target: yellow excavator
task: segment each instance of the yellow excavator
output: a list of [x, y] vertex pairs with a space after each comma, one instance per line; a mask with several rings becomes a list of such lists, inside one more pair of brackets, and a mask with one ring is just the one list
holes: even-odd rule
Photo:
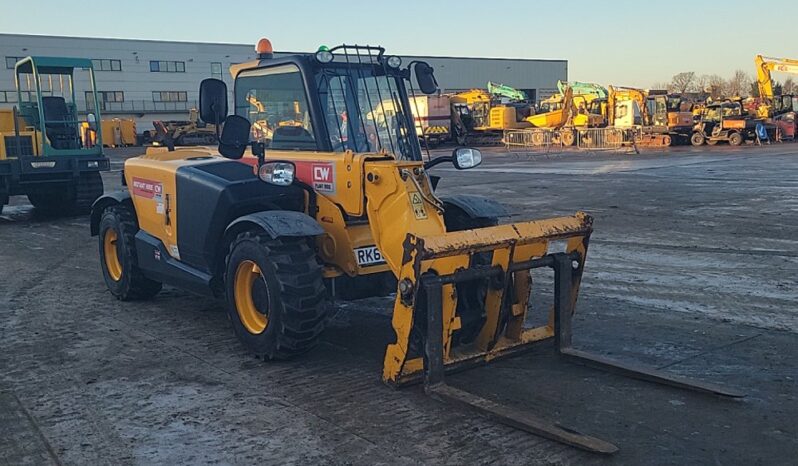
[[[461, 170], [477, 167], [483, 159], [479, 150], [459, 147], [451, 154], [423, 161], [406, 87], [412, 75], [425, 96], [438, 92], [432, 67], [418, 60], [403, 68], [400, 57], [387, 55], [382, 47], [347, 45], [320, 48], [317, 53], [274, 56], [269, 41], [260, 40], [257, 60], [230, 67], [235, 81], [235, 114], [227, 115], [228, 90], [223, 80], [207, 79], [200, 84], [200, 110], [203, 121], [223, 126], [217, 153], [208, 149], [151, 150], [145, 155], [125, 160], [125, 190], [106, 194], [93, 205], [90, 232], [99, 238], [100, 264], [106, 286], [118, 300], [147, 299], [158, 293], [164, 283], [223, 300], [235, 334], [245, 348], [266, 360], [295, 358], [315, 347], [327, 322], [328, 296], [345, 299], [392, 295], [392, 336], [384, 348], [382, 380], [392, 387], [423, 381], [429, 396], [468, 407], [499, 422], [589, 451], [608, 454], [618, 450], [615, 445], [524, 412], [511, 409], [447, 384], [444, 374], [521, 353], [537, 342], [549, 340], [563, 358], [651, 381], [723, 396], [742, 396], [737, 392], [576, 350], [571, 344], [572, 321], [592, 228], [592, 217], [582, 212], [568, 216], [498, 225], [498, 218], [507, 212], [492, 199], [455, 192], [445, 196], [437, 192], [433, 168], [445, 164]], [[552, 310], [530, 309], [531, 270], [551, 269], [554, 279], [554, 304]], [[252, 132], [250, 95], [275, 111], [268, 116], [274, 131], [269, 140]], [[381, 108], [387, 96], [394, 96], [391, 113]], [[534, 312], [546, 322], [527, 322]]]
[[[592, 128], [606, 126], [606, 91], [602, 88], [598, 91], [591, 90], [575, 93], [574, 86], [567, 83], [559, 83], [561, 94], [553, 96], [541, 103], [541, 111], [524, 119], [532, 128], [552, 132], [552, 143], [560, 143], [565, 146], [572, 146], [576, 141], [576, 132], [580, 129]], [[546, 132], [542, 131], [531, 131], [531, 144], [538, 146], [545, 144]]]
[[798, 128], [798, 95], [774, 95], [774, 87], [771, 74], [773, 71], [798, 75], [798, 60], [781, 58], [774, 58], [758, 55], [754, 58], [757, 72], [757, 84], [761, 101], [757, 109], [757, 117], [765, 119], [772, 119], [778, 130], [780, 138], [789, 139], [795, 139]]
[[787, 99], [781, 99], [774, 95], [774, 87], [771, 74], [773, 71], [798, 75], [798, 60], [790, 59], [765, 57], [758, 54], [755, 58], [755, 65], [757, 72], [757, 84], [760, 97], [762, 101], [756, 112], [759, 118], [770, 118], [780, 113], [788, 111], [798, 111], [794, 102], [794, 96], [777, 96]]
[[489, 81], [487, 89], [473, 89], [449, 96], [452, 109], [452, 123], [458, 142], [462, 145], [469, 141], [480, 144], [488, 144], [498, 142], [504, 130], [528, 128], [530, 124], [524, 118], [531, 114], [532, 106], [524, 100], [526, 94], [508, 86], [494, 84]]

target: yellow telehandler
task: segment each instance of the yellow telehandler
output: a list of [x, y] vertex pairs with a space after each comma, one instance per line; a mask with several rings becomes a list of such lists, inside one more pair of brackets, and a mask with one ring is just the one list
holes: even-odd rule
[[[325, 326], [328, 296], [342, 299], [395, 294], [391, 324], [396, 337], [385, 348], [382, 379], [392, 387], [422, 381], [431, 396], [465, 405], [514, 427], [590, 451], [612, 454], [618, 447], [599, 439], [578, 433], [528, 413], [520, 413], [445, 384], [445, 373], [516, 354], [538, 341], [553, 339], [556, 350], [564, 357], [654, 381], [725, 396], [740, 396], [736, 392], [584, 353], [571, 347], [571, 322], [592, 229], [592, 218], [581, 211], [571, 216], [497, 225], [504, 208], [490, 199], [467, 195], [437, 196], [437, 179], [428, 170], [445, 163], [465, 170], [481, 164], [481, 152], [470, 148], [456, 148], [451, 155], [422, 161], [406, 86], [413, 74], [421, 92], [430, 96], [438, 90], [431, 66], [418, 60], [403, 68], [400, 57], [386, 55], [381, 47], [344, 45], [307, 54], [274, 58], [269, 41], [260, 41], [257, 60], [230, 67], [235, 81], [235, 114], [227, 116], [227, 88], [221, 80], [207, 79], [200, 86], [201, 119], [223, 127], [218, 154], [198, 149], [163, 150], [127, 160], [123, 171], [128, 190], [107, 194], [94, 205], [90, 232], [98, 237], [101, 266], [107, 288], [121, 300], [153, 297], [165, 283], [224, 300], [231, 323], [243, 346], [265, 359], [286, 359], [312, 349]], [[554, 269], [555, 299], [546, 324], [527, 328], [532, 268]], [[253, 100], [263, 103], [268, 113], [255, 112], [275, 129], [268, 139], [259, 138], [248, 118]], [[379, 108], [388, 98], [394, 103], [390, 113]]]

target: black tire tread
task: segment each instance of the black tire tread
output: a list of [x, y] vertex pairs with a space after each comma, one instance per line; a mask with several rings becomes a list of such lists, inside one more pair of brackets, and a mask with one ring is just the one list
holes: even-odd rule
[[124, 244], [127, 245], [126, 252], [126, 258], [129, 262], [130, 266], [128, 271], [129, 275], [129, 284], [128, 291], [116, 297], [123, 301], [150, 299], [158, 293], [162, 288], [162, 283], [150, 279], [145, 276], [138, 267], [137, 256], [135, 246], [135, 235], [139, 229], [136, 216], [130, 207], [119, 204], [107, 208], [106, 211], [111, 213], [117, 217], [119, 221], [119, 234], [124, 237]]
[[74, 209], [81, 213], [90, 211], [93, 204], [104, 192], [104, 186], [101, 174], [98, 172], [89, 172], [83, 174], [79, 179], [75, 188], [76, 193]]
[[[237, 244], [242, 241], [254, 240], [263, 248], [275, 269], [277, 280], [280, 285], [279, 295], [284, 311], [273, 347], [256, 355], [268, 360], [279, 360], [288, 359], [307, 352], [317, 345], [325, 326], [327, 314], [327, 291], [323, 283], [322, 270], [315, 253], [308, 243], [307, 238], [299, 237], [272, 238], [265, 234], [255, 231], [247, 231], [238, 235], [230, 245], [225, 263]], [[225, 282], [234, 278], [225, 276]]]

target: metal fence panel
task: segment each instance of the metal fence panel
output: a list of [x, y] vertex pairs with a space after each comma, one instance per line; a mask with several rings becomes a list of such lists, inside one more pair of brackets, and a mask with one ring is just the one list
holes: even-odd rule
[[555, 140], [554, 131], [545, 129], [522, 129], [518, 130], [505, 130], [502, 141], [507, 149], [518, 148], [528, 148], [532, 147], [547, 148], [551, 146]]
[[589, 128], [577, 130], [577, 147], [581, 149], [600, 150], [618, 150], [622, 148], [635, 148], [642, 135], [640, 128]]

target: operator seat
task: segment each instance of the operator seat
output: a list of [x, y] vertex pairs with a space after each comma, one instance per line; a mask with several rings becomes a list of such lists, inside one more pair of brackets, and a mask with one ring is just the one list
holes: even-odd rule
[[304, 128], [300, 126], [278, 126], [273, 133], [270, 149], [279, 150], [317, 150], [316, 143], [312, 134]]
[[77, 121], [74, 121], [64, 98], [59, 96], [44, 96], [42, 101], [45, 123], [44, 121], [45, 132], [51, 146], [55, 149], [67, 150], [70, 149], [80, 149]]

